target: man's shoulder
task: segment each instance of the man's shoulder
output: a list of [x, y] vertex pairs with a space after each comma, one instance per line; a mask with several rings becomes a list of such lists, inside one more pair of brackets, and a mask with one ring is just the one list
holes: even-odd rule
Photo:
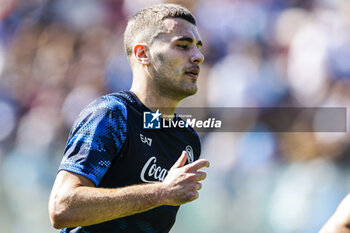
[[200, 144], [201, 144], [201, 140], [199, 135], [198, 134], [195, 130], [195, 129], [190, 126], [188, 126], [187, 130], [192, 134], [193, 138], [195, 138], [196, 141]]
[[[199, 135], [193, 127], [189, 124], [185, 124], [184, 123], [185, 127], [178, 127], [174, 128], [174, 132], [177, 133], [175, 134], [182, 138], [183, 142], [188, 143], [186, 144], [191, 145], [190, 148], [193, 148], [196, 152], [196, 159], [198, 159], [201, 152], [201, 139]], [[185, 120], [180, 117], [176, 116], [175, 121], [181, 121], [186, 122]]]
[[114, 111], [120, 112], [120, 111], [124, 114], [126, 114], [127, 105], [131, 103], [133, 100], [124, 92], [119, 92], [115, 93], [111, 93], [100, 97], [95, 100], [88, 105], [85, 109], [85, 111], [92, 112], [116, 112]]
[[96, 99], [85, 107], [80, 114], [77, 120], [74, 125], [76, 125], [87, 120], [96, 120], [109, 119], [113, 121], [126, 121], [127, 117], [127, 105], [131, 102], [126, 98], [124, 97], [124, 93], [119, 92], [113, 93], [102, 96]]
[[[189, 133], [194, 135], [194, 136], [199, 138], [200, 139], [199, 135], [198, 134], [194, 128], [189, 124], [184, 124], [187, 126], [183, 128], [185, 129], [183, 130], [185, 130]], [[181, 121], [185, 122], [187, 121], [182, 118], [177, 116], [176, 115], [175, 121]]]

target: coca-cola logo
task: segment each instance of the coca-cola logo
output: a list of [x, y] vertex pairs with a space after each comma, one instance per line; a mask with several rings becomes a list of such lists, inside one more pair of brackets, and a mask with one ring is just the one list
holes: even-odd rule
[[157, 180], [159, 181], [163, 181], [166, 176], [168, 172], [168, 170], [164, 168], [162, 168], [156, 164], [157, 158], [154, 156], [153, 156], [146, 162], [141, 171], [140, 176], [140, 177], [143, 182], [153, 182]]

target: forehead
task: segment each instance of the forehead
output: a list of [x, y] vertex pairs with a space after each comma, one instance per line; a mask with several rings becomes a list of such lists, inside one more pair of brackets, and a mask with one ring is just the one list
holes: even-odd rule
[[174, 37], [184, 36], [193, 38], [195, 40], [201, 40], [201, 39], [196, 26], [188, 21], [181, 18], [168, 18], [164, 20], [163, 19], [164, 30], [162, 34], [163, 39], [164, 38], [168, 38], [170, 39]]

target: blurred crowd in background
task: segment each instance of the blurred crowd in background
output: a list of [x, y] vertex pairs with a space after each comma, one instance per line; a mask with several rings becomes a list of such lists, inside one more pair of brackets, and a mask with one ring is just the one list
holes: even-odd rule
[[[182, 107], [344, 107], [350, 108], [350, 0], [214, 0], [181, 1], [141, 0], [0, 0], [0, 220], [1, 232], [12, 233], [41, 233], [58, 232], [50, 226], [47, 208], [48, 197], [61, 160], [70, 129], [81, 110], [94, 99], [104, 94], [130, 89], [132, 76], [123, 47], [123, 34], [128, 18], [142, 7], [161, 2], [180, 3], [190, 9], [196, 17], [206, 59], [201, 68], [198, 94], [181, 102]], [[346, 132], [303, 132], [277, 133], [261, 120], [262, 110], [254, 116], [243, 116], [231, 120], [230, 124], [247, 124], [246, 132], [202, 132], [202, 157], [210, 159], [211, 165], [198, 200], [181, 207], [173, 233], [193, 232], [210, 233], [214, 232], [263, 233], [316, 233], [346, 194], [350, 192], [350, 144], [349, 126]], [[311, 128], [320, 116], [316, 110], [312, 117]], [[296, 119], [291, 131], [301, 122]], [[257, 127], [262, 128], [264, 132], [255, 133]]]

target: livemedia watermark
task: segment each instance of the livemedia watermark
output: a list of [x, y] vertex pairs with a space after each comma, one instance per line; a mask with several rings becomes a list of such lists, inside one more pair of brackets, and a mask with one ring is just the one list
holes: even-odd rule
[[[199, 132], [243, 132], [247, 131], [264, 132], [347, 132], [348, 127], [347, 122], [347, 109], [344, 107], [336, 107], [298, 108], [287, 107], [283, 108], [177, 108], [175, 115], [170, 115], [162, 114], [159, 109], [155, 111], [144, 112], [143, 116], [143, 129], [163, 129], [186, 128], [191, 127]], [[257, 125], [262, 125], [265, 127], [254, 127]]]

